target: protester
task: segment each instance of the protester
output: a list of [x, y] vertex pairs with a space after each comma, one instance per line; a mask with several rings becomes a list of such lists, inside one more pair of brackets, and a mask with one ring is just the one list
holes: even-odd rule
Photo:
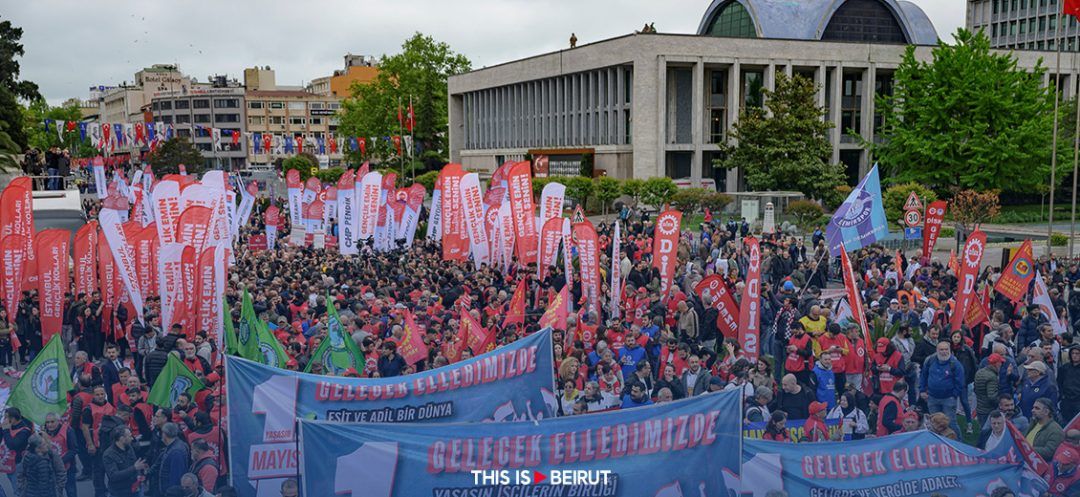
[[1034, 450], [1045, 460], [1051, 460], [1057, 448], [1064, 439], [1064, 433], [1061, 427], [1054, 418], [1054, 408], [1052, 402], [1044, 398], [1039, 398], [1034, 401], [1032, 408], [1032, 417], [1030, 426], [1025, 434], [1026, 439], [1031, 443]]

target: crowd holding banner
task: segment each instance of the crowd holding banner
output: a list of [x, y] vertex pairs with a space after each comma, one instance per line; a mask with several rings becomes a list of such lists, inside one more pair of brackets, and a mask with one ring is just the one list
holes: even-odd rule
[[[407, 484], [433, 495], [477, 487], [455, 450], [506, 450], [497, 439], [523, 445], [527, 461], [483, 469], [612, 470], [617, 491], [668, 497], [785, 491], [793, 495], [831, 495], [823, 489], [885, 489], [897, 495], [976, 495], [1007, 487], [1018, 495], [1035, 495], [1041, 483], [1068, 496], [1080, 454], [1080, 432], [1066, 433], [1059, 425], [1080, 409], [1080, 349], [1072, 347], [1073, 301], [1066, 302], [1066, 283], [1080, 282], [1080, 269], [1033, 257], [1028, 243], [1002, 271], [981, 270], [987, 237], [978, 230], [968, 236], [954, 271], [922, 253], [909, 256], [874, 245], [886, 232], [876, 168], [850, 195], [826, 230], [805, 241], [773, 232], [751, 237], [748, 225], [714, 219], [687, 230], [681, 212], [664, 207], [652, 221], [648, 212], [625, 209], [614, 222], [589, 220], [580, 207], [565, 218], [565, 186], [533, 191], [529, 162], [510, 162], [497, 168], [488, 185], [456, 163], [442, 168], [428, 209], [424, 186], [401, 186], [395, 173], [362, 166], [327, 186], [289, 170], [283, 199], [267, 199], [218, 170], [194, 176], [110, 171], [102, 175], [101, 200], [86, 202], [92, 221], [76, 233], [34, 230], [28, 181], [15, 180], [0, 196], [0, 251], [3, 267], [0, 349], [35, 356], [14, 391], [0, 452], [13, 454], [12, 479], [36, 457], [26, 436], [52, 412], [74, 435], [52, 445], [70, 461], [67, 479], [80, 468], [99, 494], [128, 495], [122, 487], [161, 496], [191, 471], [208, 490], [229, 485], [237, 495], [258, 497], [302, 488], [306, 496], [361, 490], [403, 496]], [[861, 470], [889, 457], [947, 460], [934, 471], [921, 462], [891, 469], [891, 480], [860, 479], [829, 486], [857, 450]], [[109, 469], [130, 447], [147, 463], [122, 475]], [[650, 437], [688, 421], [687, 430], [657, 448]], [[607, 459], [575, 460], [578, 442]], [[986, 454], [950, 441], [976, 438]], [[845, 292], [822, 295], [829, 281], [842, 281]], [[136, 441], [128, 448], [117, 426], [129, 427]], [[741, 445], [745, 430], [766, 440]], [[826, 443], [811, 451], [789, 441]], [[994, 472], [969, 461], [992, 461]]]

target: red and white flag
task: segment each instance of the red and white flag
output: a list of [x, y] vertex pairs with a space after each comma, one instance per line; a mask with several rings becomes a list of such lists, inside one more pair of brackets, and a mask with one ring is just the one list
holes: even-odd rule
[[286, 180], [288, 207], [290, 219], [290, 223], [294, 228], [302, 225], [303, 199], [302, 185], [299, 172], [293, 168], [286, 172]]
[[159, 237], [160, 243], [172, 243], [176, 241], [176, 223], [182, 211], [180, 199], [180, 186], [178, 182], [170, 180], [164, 180], [157, 183], [153, 188], [151, 196], [154, 218]]
[[191, 246], [198, 254], [206, 246], [213, 217], [213, 212], [209, 207], [197, 206], [192, 206], [187, 208], [180, 214], [176, 226], [176, 242]]
[[555, 217], [547, 220], [542, 227], [540, 235], [540, 244], [538, 269], [538, 279], [542, 281], [547, 277], [549, 269], [555, 262], [562, 239], [562, 232], [563, 218], [559, 217]]
[[338, 180], [337, 187], [337, 205], [339, 233], [339, 252], [344, 255], [353, 255], [358, 254], [358, 247], [356, 243], [356, 217], [357, 211], [355, 189], [356, 185], [354, 173], [351, 169], [347, 169]]
[[75, 292], [76, 296], [80, 294], [89, 295], [98, 289], [97, 275], [98, 259], [97, 247], [99, 234], [97, 220], [92, 220], [78, 230], [75, 236], [73, 253], [74, 257], [74, 264]]
[[129, 237], [129, 242], [135, 249], [136, 270], [138, 277], [138, 285], [143, 295], [158, 295], [157, 282], [157, 261], [158, 239], [155, 225], [151, 225], [143, 228], [137, 232], [133, 238]]
[[610, 272], [611, 276], [609, 297], [610, 301], [610, 312], [613, 319], [618, 319], [621, 305], [622, 290], [623, 288], [621, 270], [621, 258], [620, 251], [621, 240], [620, 225], [617, 219], [614, 226], [614, 232], [611, 244], [612, 245], [611, 268]]
[[656, 219], [655, 230], [653, 242], [652, 265], [660, 271], [660, 294], [666, 299], [673, 282], [677, 261], [677, 254], [679, 242], [682, 213], [675, 210], [669, 210], [661, 213]]
[[137, 284], [137, 275], [135, 267], [135, 255], [133, 250], [122, 230], [119, 213], [111, 209], [102, 209], [99, 215], [99, 220], [105, 239], [108, 243], [117, 267], [120, 278], [134, 308], [139, 321], [143, 322], [143, 299], [142, 294]]
[[927, 207], [924, 225], [923, 242], [922, 251], [924, 257], [930, 258], [934, 247], [935, 246], [941, 230], [947, 205], [947, 201], [939, 200], [930, 203]]
[[167, 243], [160, 246], [157, 262], [157, 273], [159, 293], [161, 301], [161, 309], [162, 327], [167, 329], [178, 320], [174, 317], [184, 317], [182, 310], [186, 308], [186, 296], [183, 283], [183, 257], [185, 249], [193, 250], [185, 245], [177, 243]]
[[538, 237], [533, 197], [531, 171], [531, 165], [529, 161], [516, 162], [509, 170], [507, 177], [511, 210], [513, 217], [513, 226], [516, 237], [516, 255], [522, 264], [536, 263], [538, 258]]
[[[21, 279], [18, 283], [21, 290], [37, 289], [36, 255], [33, 247], [34, 233], [35, 235], [32, 201], [32, 185], [29, 177], [23, 176], [12, 180], [0, 195], [0, 238], [13, 234], [21, 236], [24, 243], [23, 260], [24, 267], [20, 268]], [[15, 319], [12, 313], [11, 319]]]
[[437, 178], [432, 192], [433, 196], [429, 212], [428, 222], [425, 235], [425, 239], [436, 241], [442, 239], [441, 222], [442, 210], [441, 206], [442, 192], [443, 174], [441, 171]]
[[599, 246], [598, 236], [592, 223], [586, 219], [582, 222], [574, 225], [573, 230], [578, 249], [579, 264], [581, 273], [582, 288], [585, 295], [586, 309], [595, 312], [599, 311], [600, 285]]
[[403, 311], [404, 313], [404, 331], [401, 343], [398, 344], [398, 351], [409, 365], [413, 365], [427, 358], [428, 353], [428, 349], [422, 338], [423, 334], [422, 330], [416, 325], [412, 312], [407, 309]]
[[739, 345], [745, 356], [752, 363], [757, 360], [759, 353], [761, 313], [760, 293], [761, 287], [761, 258], [759, 241], [752, 236], [744, 238], [743, 242], [748, 254], [748, 266], [744, 292], [740, 306], [740, 319]]
[[865, 344], [872, 343], [868, 325], [863, 307], [862, 297], [857, 285], [856, 276], [853, 269], [845, 247], [841, 244], [841, 261], [844, 281], [848, 299], [853, 318], [860, 329]]
[[275, 250], [278, 227], [282, 220], [280, 216], [280, 210], [278, 207], [271, 205], [264, 213], [264, 220], [267, 243], [267, 250]]
[[64, 294], [68, 292], [70, 287], [69, 266], [69, 255], [70, 231], [63, 229], [48, 229], [37, 233], [35, 237], [35, 250], [38, 256], [40, 317], [41, 323], [42, 342], [47, 343], [52, 336], [61, 332], [64, 307]]
[[461, 190], [460, 198], [465, 230], [470, 243], [470, 252], [476, 265], [490, 264], [489, 246], [483, 220], [483, 200], [477, 173], [469, 173], [462, 176], [459, 186]]
[[725, 338], [739, 339], [739, 318], [740, 310], [722, 277], [715, 273], [706, 277], [695, 286], [695, 291], [703, 300], [706, 290], [712, 299], [711, 305], [718, 310], [717, 326]]
[[566, 187], [560, 183], [552, 182], [545, 185], [540, 198], [540, 216], [539, 220], [540, 226], [543, 226], [549, 219], [562, 216], [563, 204], [564, 204]]
[[[399, 231], [398, 238], [404, 238], [406, 247], [411, 247], [414, 241], [419, 219], [420, 212], [426, 195], [426, 189], [422, 184], [415, 183], [407, 189], [407, 197], [403, 219], [402, 223], [399, 227]], [[402, 236], [401, 230], [404, 230], [404, 236]]]
[[975, 286], [986, 244], [986, 236], [984, 232], [977, 230], [968, 237], [959, 261], [958, 287], [956, 301], [950, 321], [950, 330], [959, 330], [964, 321], [966, 313], [971, 300], [976, 298], [976, 290]]
[[366, 241], [374, 238], [378, 220], [379, 203], [382, 185], [382, 174], [374, 170], [364, 175], [361, 181], [358, 204], [358, 221], [357, 236], [359, 241]]

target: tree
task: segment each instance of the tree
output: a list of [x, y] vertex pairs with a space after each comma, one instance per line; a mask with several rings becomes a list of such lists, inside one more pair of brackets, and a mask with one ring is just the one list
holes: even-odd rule
[[[965, 189], [984, 191], [994, 189], [1016, 193], [1033, 193], [1050, 175], [1054, 90], [1041, 87], [1046, 70], [1039, 62], [1031, 73], [1018, 68], [1016, 58], [1010, 53], [991, 52], [988, 38], [980, 31], [977, 35], [961, 28], [955, 35], [956, 45], [939, 42], [929, 62], [917, 62], [914, 47], [909, 46], [895, 74], [893, 94], [878, 96], [877, 107], [883, 116], [882, 143], [872, 143], [862, 140], [885, 171], [897, 182], [913, 181], [929, 186], [942, 195]], [[1060, 141], [1059, 162], [1071, 161], [1072, 145], [1067, 138]]]
[[891, 186], [883, 193], [883, 201], [887, 220], [892, 223], [903, 224], [904, 207], [910, 194], [913, 192], [920, 198], [924, 208], [930, 203], [937, 200], [938, 198], [935, 192], [924, 186], [914, 182], [910, 182]]
[[633, 198], [636, 203], [640, 201], [644, 191], [645, 180], [633, 178], [629, 178], [622, 182], [622, 193]]
[[608, 206], [617, 198], [622, 194], [621, 183], [617, 179], [607, 176], [601, 176], [594, 180], [595, 185], [594, 192], [595, 198], [601, 204], [602, 214], [606, 215]]
[[[77, 129], [69, 132], [65, 130], [59, 135], [56, 130], [57, 121], [73, 121], [77, 122], [81, 120], [81, 111], [77, 104], [72, 103], [62, 106], [52, 107], [43, 99], [37, 99], [22, 108], [23, 118], [23, 129], [28, 139], [28, 146], [43, 150], [55, 146], [73, 151], [73, 157], [90, 157], [100, 154], [88, 141], [83, 141]], [[53, 121], [47, 131], [43, 125], [46, 120]]]
[[580, 176], [557, 178], [555, 181], [562, 183], [566, 186], [566, 195], [572, 199], [585, 210], [587, 199], [592, 195], [594, 188], [594, 183], [592, 179]]
[[28, 140], [22, 125], [23, 121], [19, 100], [32, 101], [42, 98], [35, 83], [19, 79], [20, 65], [16, 59], [24, 55], [24, 48], [20, 41], [23, 32], [21, 28], [16, 27], [9, 21], [2, 21], [0, 25], [0, 154], [6, 156], [5, 163], [11, 154], [20, 153], [27, 148]]
[[[972, 190], [964, 190], [957, 193], [953, 198], [949, 206], [953, 218], [958, 224], [965, 235], [975, 230], [983, 223], [998, 215], [1000, 211], [998, 190], [992, 190], [983, 192]], [[960, 233], [956, 234], [960, 237]]]
[[[402, 53], [381, 57], [378, 76], [371, 82], [352, 85], [350, 97], [342, 102], [339, 132], [347, 136], [379, 137], [376, 141], [367, 144], [367, 155], [377, 161], [397, 160], [397, 152], [393, 145], [380, 137], [408, 134], [407, 130], [403, 130], [397, 118], [399, 109], [405, 115], [411, 98], [415, 117], [415, 144], [428, 168], [433, 169], [448, 161], [448, 123], [447, 80], [449, 76], [462, 73], [471, 69], [471, 62], [464, 56], [453, 52], [449, 45], [417, 32], [402, 44]], [[363, 161], [358, 150], [349, 153], [350, 160], [358, 164]]]
[[318, 161], [314, 156], [306, 152], [282, 159], [281, 164], [282, 175], [286, 174], [291, 169], [297, 170], [300, 176], [301, 181], [305, 181], [312, 176], [312, 169], [317, 167]]
[[678, 190], [673, 180], [667, 177], [655, 177], [645, 180], [641, 197], [642, 201], [646, 204], [651, 205], [659, 209], [666, 203], [670, 202], [672, 198]]
[[846, 181], [842, 165], [827, 163], [833, 152], [826, 133], [833, 125], [825, 119], [825, 110], [816, 104], [817, 85], [811, 80], [798, 75], [791, 77], [779, 73], [773, 91], [763, 90], [766, 108], [746, 106], [731, 133], [737, 144], [722, 146], [723, 158], [715, 161], [714, 166], [731, 169], [741, 167], [750, 189], [762, 191], [773, 190], [796, 190], [811, 198], [821, 199]]
[[189, 175], [200, 175], [204, 169], [205, 160], [186, 137], [177, 136], [160, 144], [148, 157], [148, 161], [156, 175], [163, 176], [167, 174], [179, 174], [179, 164], [185, 165], [185, 169]]
[[698, 211], [703, 202], [705, 197], [709, 192], [702, 188], [687, 188], [678, 190], [670, 199], [673, 205], [687, 216], [692, 215]]
[[795, 218], [796, 225], [803, 230], [807, 230], [818, 223], [824, 213], [823, 209], [818, 203], [808, 200], [797, 200], [789, 203], [785, 212]]

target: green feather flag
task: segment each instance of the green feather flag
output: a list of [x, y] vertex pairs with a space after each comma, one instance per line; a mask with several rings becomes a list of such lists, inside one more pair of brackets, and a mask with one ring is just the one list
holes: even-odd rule
[[254, 310], [250, 295], [245, 288], [243, 293], [241, 314], [237, 336], [237, 354], [246, 359], [262, 362], [260, 359], [261, 354], [260, 352], [258, 334], [258, 326], [259, 320]]
[[353, 339], [345, 332], [344, 327], [329, 295], [327, 295], [328, 313], [327, 335], [321, 342], [319, 346], [312, 355], [306, 367], [305, 372], [310, 372], [312, 365], [316, 363], [322, 364], [325, 373], [341, 376], [351, 367], [358, 372], [363, 372], [365, 365], [365, 358], [362, 352]]
[[73, 387], [60, 336], [56, 333], [30, 364], [11, 392], [8, 402], [9, 406], [18, 407], [26, 418], [37, 424], [43, 424], [47, 413], [63, 414], [68, 408], [67, 393]]
[[149, 393], [147, 402], [152, 405], [170, 408], [174, 405], [181, 393], [187, 393], [194, 399], [195, 393], [205, 387], [202, 381], [174, 354], [169, 354], [166, 365], [155, 381]]

